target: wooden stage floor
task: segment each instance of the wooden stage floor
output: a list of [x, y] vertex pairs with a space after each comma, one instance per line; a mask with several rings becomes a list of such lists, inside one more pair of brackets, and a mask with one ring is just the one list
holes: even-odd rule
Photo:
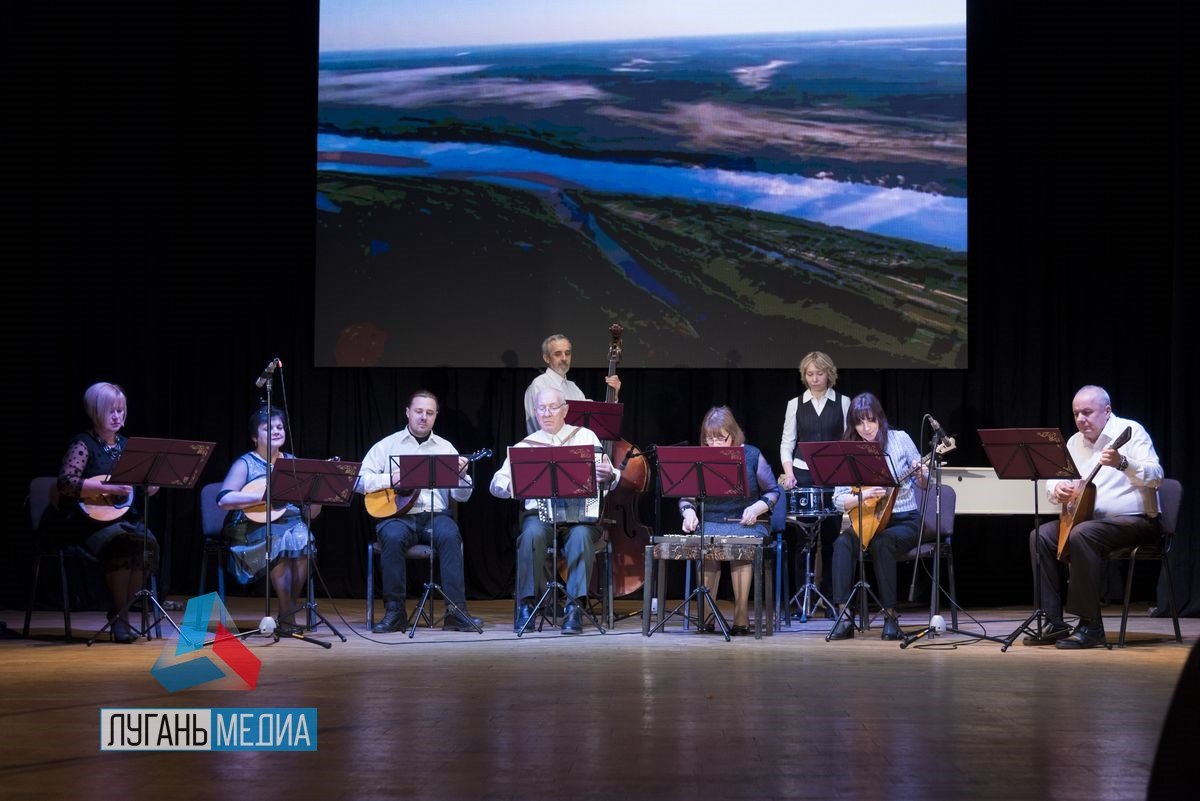
[[[571, 639], [551, 630], [514, 637], [511, 602], [473, 602], [470, 609], [489, 623], [484, 635], [419, 629], [415, 637], [367, 634], [362, 600], [320, 601], [319, 608], [349, 639], [344, 644], [323, 627], [313, 634], [334, 644], [328, 650], [304, 642], [253, 637], [245, 642], [263, 663], [257, 688], [251, 692], [189, 690], [169, 695], [149, 673], [164, 642], [62, 644], [60, 612], [37, 612], [32, 640], [0, 640], [0, 795], [7, 799], [61, 798], [192, 799], [243, 797], [346, 799], [760, 799], [1143, 799], [1161, 727], [1183, 663], [1200, 633], [1200, 619], [1183, 619], [1184, 645], [1169, 641], [1170, 621], [1136, 612], [1127, 649], [1072, 652], [970, 641], [958, 636], [924, 639], [906, 649], [878, 639], [879, 627], [850, 641], [826, 643], [827, 620], [798, 624], [762, 641], [669, 630], [646, 639], [636, 615], [603, 636], [593, 629]], [[317, 753], [112, 753], [99, 750], [100, 707], [316, 707], [319, 721]], [[994, 635], [1005, 636], [1030, 612], [1024, 608], [970, 610]], [[229, 598], [239, 626], [257, 620], [262, 600]], [[76, 636], [90, 636], [104, 621], [97, 612], [73, 615]], [[0, 612], [10, 631], [20, 631], [22, 612]], [[910, 629], [925, 624], [926, 614], [913, 610], [901, 622]], [[1120, 617], [1108, 616], [1105, 625], [1114, 641]], [[622, 611], [638, 610], [640, 603], [618, 602]]]

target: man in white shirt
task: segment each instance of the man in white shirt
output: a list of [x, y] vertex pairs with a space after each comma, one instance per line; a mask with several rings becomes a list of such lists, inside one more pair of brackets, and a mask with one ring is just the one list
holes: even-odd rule
[[[1103, 562], [1112, 549], [1159, 541], [1161, 535], [1156, 489], [1163, 477], [1163, 471], [1150, 436], [1138, 422], [1118, 417], [1112, 411], [1109, 394], [1101, 387], [1090, 385], [1082, 387], [1073, 398], [1072, 409], [1078, 432], [1067, 441], [1067, 449], [1081, 474], [1086, 476], [1098, 465], [1102, 465], [1094, 477], [1095, 501], [1092, 519], [1076, 524], [1070, 531], [1062, 557], [1070, 562], [1066, 611], [1079, 616], [1079, 623], [1071, 634], [1063, 619], [1061, 566], [1056, 562], [1059, 521], [1050, 521], [1031, 533], [1030, 546], [1035, 581], [1040, 582], [1041, 607], [1050, 621], [1043, 637], [1025, 637], [1025, 645], [1056, 644], [1059, 649], [1088, 649], [1106, 643], [1100, 609]], [[1083, 481], [1048, 481], [1047, 492], [1052, 501], [1066, 505]], [[1131, 432], [1130, 440], [1118, 450], [1110, 446], [1127, 427]], [[1040, 551], [1041, 575], [1037, 575]]]
[[[578, 386], [566, 377], [571, 367], [572, 353], [571, 341], [561, 334], [552, 334], [542, 342], [542, 356], [548, 368], [533, 380], [525, 392], [524, 404], [527, 433], [532, 434], [540, 429], [535, 407], [537, 394], [546, 389], [554, 389], [560, 392], [566, 401], [579, 400], [586, 400], [586, 396]], [[614, 389], [614, 400], [619, 393], [621, 385], [619, 377], [615, 375], [605, 377], [606, 384]]]
[[[379, 522], [376, 529], [381, 548], [381, 567], [383, 594], [386, 607], [384, 617], [372, 628], [375, 633], [400, 632], [409, 626], [405, 607], [406, 589], [406, 551], [418, 542], [432, 545], [439, 563], [443, 592], [458, 610], [448, 609], [442, 628], [449, 631], [476, 630], [484, 625], [480, 619], [470, 617], [466, 610], [462, 539], [456, 522], [448, 512], [450, 497], [459, 502], [469, 500], [473, 485], [466, 473], [468, 458], [459, 456], [460, 486], [454, 489], [420, 490], [409, 508]], [[393, 488], [392, 456], [454, 454], [458, 452], [450, 442], [432, 433], [439, 408], [437, 398], [429, 391], [419, 390], [412, 395], [405, 411], [408, 426], [373, 445], [363, 460], [357, 489], [365, 494]]]
[[[514, 631], [522, 631], [532, 615], [536, 596], [545, 588], [547, 580], [546, 551], [555, 532], [555, 526], [538, 518], [538, 499], [526, 499], [521, 517], [521, 529], [517, 543], [516, 613], [514, 620]], [[597, 483], [602, 489], [617, 485], [620, 474], [603, 454], [599, 440], [591, 429], [565, 425], [568, 403], [559, 389], [544, 389], [535, 395], [534, 408], [540, 429], [516, 444], [514, 448], [576, 445], [589, 446], [599, 455], [595, 468]], [[568, 569], [566, 610], [561, 634], [582, 634], [582, 615], [594, 559], [593, 548], [600, 535], [596, 519], [582, 515], [576, 520], [571, 520], [561, 552]], [[513, 494], [510, 458], [506, 459], [491, 481], [490, 491], [496, 498], [512, 498]]]

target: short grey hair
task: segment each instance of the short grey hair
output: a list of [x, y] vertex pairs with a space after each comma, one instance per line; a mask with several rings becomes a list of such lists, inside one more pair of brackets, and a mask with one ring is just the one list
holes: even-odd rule
[[569, 341], [568, 337], [562, 334], [552, 334], [545, 339], [542, 344], [542, 350], [543, 356], [549, 357], [550, 353], [550, 347], [553, 342], [557, 340], [565, 340]]
[[1111, 407], [1111, 399], [1109, 393], [1103, 388], [1097, 385], [1084, 385], [1075, 394], [1076, 397], [1085, 393], [1094, 395], [1100, 399], [1102, 405]]

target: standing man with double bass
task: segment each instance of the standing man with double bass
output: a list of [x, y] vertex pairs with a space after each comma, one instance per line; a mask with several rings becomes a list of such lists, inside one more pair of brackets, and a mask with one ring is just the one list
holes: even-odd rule
[[[553, 389], [561, 393], [565, 401], [580, 400], [588, 400], [581, 389], [572, 381], [566, 378], [571, 366], [572, 348], [570, 340], [564, 334], [552, 334], [542, 342], [542, 357], [548, 368], [533, 380], [524, 394], [524, 408], [527, 434], [533, 434], [540, 429], [538, 417], [535, 410], [537, 396], [542, 390]], [[605, 383], [613, 389], [613, 400], [615, 400], [621, 388], [620, 378], [614, 374], [605, 378]]]
[[[1042, 637], [1025, 637], [1023, 645], [1055, 645], [1061, 649], [1084, 649], [1106, 644], [1100, 608], [1103, 562], [1114, 549], [1155, 542], [1161, 537], [1156, 489], [1164, 475], [1150, 436], [1138, 422], [1113, 415], [1109, 394], [1100, 386], [1088, 385], [1078, 390], [1071, 405], [1078, 432], [1067, 441], [1067, 448], [1078, 470], [1085, 475], [1096, 469], [1092, 484], [1095, 488], [1094, 510], [1090, 520], [1078, 522], [1071, 528], [1062, 558], [1069, 561], [1069, 580], [1066, 611], [1079, 616], [1078, 624], [1072, 632], [1063, 620], [1062, 577], [1057, 558], [1060, 521], [1051, 521], [1031, 532], [1030, 547], [1035, 582], [1040, 582], [1041, 604], [1050, 622]], [[1048, 497], [1066, 508], [1083, 489], [1081, 481], [1050, 481], [1047, 486]], [[1127, 443], [1116, 448], [1116, 441], [1127, 428], [1130, 433]], [[1036, 574], [1040, 550], [1041, 576]]]

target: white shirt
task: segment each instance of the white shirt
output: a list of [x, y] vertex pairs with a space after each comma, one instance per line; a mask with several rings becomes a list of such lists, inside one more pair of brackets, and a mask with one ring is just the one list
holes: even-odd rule
[[[405, 455], [440, 455], [457, 454], [455, 447], [448, 441], [432, 433], [425, 442], [419, 443], [407, 427], [391, 435], [372, 446], [363, 460], [356, 491], [366, 493], [392, 488], [392, 456]], [[451, 490], [441, 489], [432, 491], [422, 490], [407, 514], [415, 514], [429, 511], [429, 500], [432, 494], [434, 512], [444, 512], [448, 507], [448, 495], [452, 495], [455, 501], [463, 502], [469, 499], [472, 489], [469, 477], [461, 477], [459, 488]]]
[[552, 389], [560, 391], [566, 401], [577, 400], [588, 400], [581, 389], [573, 382], [548, 367], [544, 372], [536, 377], [525, 391], [524, 402], [527, 433], [532, 434], [539, 431], [540, 427], [535, 412], [536, 397], [541, 392], [548, 389]]
[[[556, 434], [550, 434], [540, 429], [512, 446], [512, 448], [535, 447], [539, 445], [558, 446], [590, 446], [594, 449], [602, 447], [600, 441], [590, 429], [568, 425], [564, 425]], [[499, 498], [512, 498], [512, 482], [510, 458], [506, 457], [504, 463], [493, 476], [489, 489], [492, 494]], [[525, 499], [525, 508], [531, 510], [538, 509], [538, 499]], [[614, 466], [611, 486], [615, 486], [619, 479], [620, 473]]]
[[[1110, 467], [1101, 467], [1092, 483], [1096, 489], [1093, 517], [1097, 519], [1121, 515], [1157, 515], [1159, 511], [1156, 489], [1163, 478], [1163, 471], [1151, 439], [1141, 424], [1112, 414], [1093, 445], [1079, 431], [1067, 440], [1067, 449], [1082, 477], [1086, 477], [1097, 464], [1102, 451], [1128, 427], [1132, 429], [1130, 440], [1118, 450], [1129, 462], [1125, 471]], [[1048, 493], [1053, 501], [1053, 490], [1059, 481], [1047, 481]]]
[[797, 441], [796, 420], [799, 402], [812, 403], [814, 409], [819, 416], [822, 412], [825, 404], [832, 397], [840, 397], [842, 410], [842, 419], [844, 428], [850, 405], [850, 398], [834, 391], [831, 387], [819, 402], [814, 400], [811, 391], [806, 390], [801, 398], [793, 398], [789, 401], [786, 409], [780, 446], [781, 466], [791, 462], [795, 468], [808, 470], [807, 464], [801, 459], [794, 456], [795, 446]]

